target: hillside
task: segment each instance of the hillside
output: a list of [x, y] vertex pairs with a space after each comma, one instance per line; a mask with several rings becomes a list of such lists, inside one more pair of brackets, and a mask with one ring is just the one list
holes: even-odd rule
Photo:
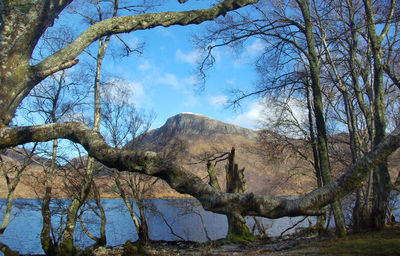
[[[226, 123], [201, 115], [190, 113], [182, 113], [169, 118], [163, 126], [157, 129], [150, 131], [143, 143], [139, 147], [158, 152], [170, 149], [174, 142], [178, 141], [184, 145], [178, 161], [189, 170], [208, 182], [205, 157], [210, 155], [214, 155], [230, 151], [233, 146], [236, 150], [237, 162], [240, 168], [245, 168], [245, 177], [248, 192], [258, 193], [279, 194], [292, 195], [313, 189], [313, 178], [306, 175], [312, 175], [312, 172], [306, 172], [309, 174], [289, 173], [290, 177], [288, 177], [288, 172], [301, 166], [309, 168], [304, 162], [297, 159], [286, 159], [286, 161], [267, 161], [259, 154], [258, 145], [260, 132]], [[225, 187], [225, 161], [217, 164], [217, 173], [221, 187]], [[162, 189], [163, 193], [172, 196], [179, 196], [165, 185]]]
[[[303, 141], [292, 139], [269, 132], [256, 131], [226, 123], [201, 115], [190, 113], [181, 113], [168, 119], [164, 125], [149, 132], [136, 147], [143, 150], [152, 150], [169, 157], [173, 157], [177, 162], [200, 177], [208, 183], [208, 176], [206, 168], [206, 157], [230, 151], [233, 146], [236, 150], [237, 162], [240, 168], [245, 168], [245, 177], [248, 192], [281, 195], [294, 195], [310, 191], [315, 188], [315, 179], [310, 163], [294, 154], [293, 146], [300, 149], [305, 156], [311, 156]], [[67, 197], [66, 191], [70, 192], [77, 188], [81, 177], [77, 171], [82, 171], [86, 157], [82, 159], [76, 159], [68, 165], [59, 167], [56, 172], [57, 176], [54, 181], [55, 197]], [[21, 184], [17, 188], [15, 197], [24, 198], [34, 198], [44, 193], [44, 176], [41, 165], [33, 164], [24, 173]], [[97, 163], [98, 170], [95, 181], [99, 186], [102, 197], [112, 198], [117, 196], [110, 190], [114, 185], [111, 170]], [[183, 197], [162, 181], [158, 181], [147, 195], [149, 197]], [[336, 147], [338, 161], [332, 164], [337, 176], [346, 164], [349, 155], [345, 143], [339, 143], [340, 147]], [[7, 154], [2, 154], [4, 160], [9, 166], [24, 162], [20, 155], [7, 150]], [[225, 187], [225, 162], [219, 162], [216, 167], [218, 177], [221, 187]], [[0, 182], [0, 197], [6, 197], [6, 186], [5, 181], [3, 177]], [[391, 160], [393, 172], [398, 171], [399, 159], [398, 154]], [[41, 163], [46, 161], [42, 158]]]

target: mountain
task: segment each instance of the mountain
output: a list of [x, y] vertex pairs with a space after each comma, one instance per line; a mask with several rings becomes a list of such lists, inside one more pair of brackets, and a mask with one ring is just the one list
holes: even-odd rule
[[156, 138], [160, 136], [183, 135], [202, 135], [206, 136], [225, 135], [237, 135], [247, 137], [253, 139], [257, 138], [257, 132], [253, 130], [225, 123], [211, 118], [204, 115], [185, 112], [184, 113], [178, 114], [172, 117], [170, 117], [162, 127], [155, 129], [149, 132], [149, 137]]
[[[311, 191], [317, 186], [313, 169], [309, 161], [299, 157], [295, 150], [300, 149], [304, 155], [312, 159], [311, 153], [303, 140], [299, 139], [293, 139], [267, 131], [257, 131], [225, 123], [202, 115], [190, 113], [182, 113], [169, 118], [164, 125], [147, 133], [136, 146], [140, 149], [158, 152], [162, 156], [169, 157], [208, 183], [208, 175], [206, 165], [206, 159], [225, 152], [229, 152], [233, 146], [236, 150], [236, 158], [239, 168], [245, 168], [244, 173], [248, 192], [278, 195], [293, 195]], [[33, 164], [25, 172], [21, 182], [16, 191], [16, 197], [29, 198], [36, 197], [44, 192], [44, 176], [41, 166]], [[80, 159], [75, 159], [71, 164], [59, 167], [54, 183], [56, 197], [63, 197], [67, 195], [63, 191], [66, 173], [71, 182], [71, 186], [66, 189], [71, 190], [82, 177], [71, 170], [84, 170], [86, 156]], [[337, 141], [330, 151], [334, 156], [331, 164], [337, 177], [350, 162], [346, 135], [335, 136]], [[113, 186], [112, 171], [98, 163], [96, 165], [100, 170], [95, 177], [95, 181], [99, 186], [103, 197], [112, 198], [117, 196], [109, 190]], [[147, 195], [149, 197], [180, 197], [184, 196], [169, 188], [167, 184], [160, 179]], [[2, 159], [10, 165], [23, 163], [21, 155], [9, 151], [2, 154]], [[219, 162], [216, 167], [217, 176], [221, 187], [225, 187], [225, 162]], [[398, 151], [389, 162], [395, 177], [400, 168], [400, 154]], [[0, 197], [4, 198], [6, 194], [6, 185], [3, 177], [0, 181]], [[40, 162], [49, 161], [44, 158], [40, 158]], [[332, 137], [330, 141], [336, 141]], [[128, 148], [133, 145], [127, 145]]]
[[[236, 150], [236, 159], [240, 168], [245, 168], [245, 176], [248, 192], [289, 195], [311, 190], [314, 186], [312, 176], [300, 175], [291, 173], [288, 178], [288, 169], [296, 169], [305, 164], [297, 159], [289, 159], [283, 162], [272, 160], [265, 161], [265, 155], [261, 154], [257, 148], [260, 132], [226, 123], [202, 115], [190, 113], [182, 113], [169, 118], [164, 125], [147, 133], [141, 141], [138, 149], [150, 150], [167, 155], [173, 155], [177, 162], [200, 177], [207, 183], [208, 179], [205, 157], [230, 151], [233, 146]], [[16, 197], [36, 197], [44, 192], [44, 188], [39, 185], [44, 183], [44, 176], [38, 165], [26, 171], [21, 183], [16, 189]], [[95, 181], [101, 188], [102, 196], [109, 198], [117, 196], [108, 189], [113, 186], [109, 168], [104, 168], [95, 176]], [[172, 190], [164, 181], [159, 181], [147, 196], [152, 197], [180, 197], [184, 196]], [[63, 187], [65, 170], [79, 169], [70, 164], [59, 168], [54, 183], [57, 188]], [[225, 188], [225, 162], [219, 162], [215, 167], [221, 188]], [[5, 189], [0, 189], [0, 197], [6, 197], [5, 183], [1, 179], [0, 186]], [[78, 159], [71, 161], [72, 164], [80, 163], [83, 168], [85, 156], [82, 161]], [[61, 188], [56, 191], [58, 197], [66, 197]], [[79, 175], [68, 174], [76, 184], [75, 179], [79, 179]], [[17, 162], [21, 162], [20, 157]]]
[[[225, 152], [230, 152], [231, 148], [235, 146], [236, 154], [236, 159], [240, 168], [245, 168], [245, 177], [248, 191], [255, 193], [286, 194], [290, 195], [308, 191], [313, 188], [312, 170], [309, 171], [309, 175], [300, 174], [301, 178], [296, 174], [291, 173], [291, 178], [288, 178], [288, 169], [291, 170], [299, 168], [310, 169], [305, 162], [300, 159], [295, 158], [289, 159], [283, 162], [274, 160], [266, 160], [264, 152], [260, 154], [259, 141], [261, 132], [222, 122], [203, 115], [186, 112], [170, 117], [163, 126], [153, 130], [148, 133], [139, 148], [160, 152], [171, 150], [174, 145], [179, 153], [178, 161], [183, 166], [205, 180], [207, 183], [208, 179], [205, 157], [221, 154]], [[216, 170], [220, 185], [223, 189], [225, 186], [225, 162], [217, 163]], [[153, 189], [154, 195], [158, 196], [157, 191], [162, 191], [163, 196], [169, 196], [174, 197], [179, 195], [164, 184], [158, 189]], [[262, 134], [269, 136], [274, 137], [277, 135], [271, 132]], [[181, 142], [184, 146], [175, 146], [177, 141]], [[285, 149], [285, 153], [289, 152]]]

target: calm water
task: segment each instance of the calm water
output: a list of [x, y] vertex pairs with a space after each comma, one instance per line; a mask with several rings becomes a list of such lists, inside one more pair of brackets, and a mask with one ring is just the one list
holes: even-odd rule
[[[154, 199], [149, 201], [164, 215], [164, 217], [173, 228], [174, 232], [186, 240], [198, 241], [202, 242], [207, 240], [199, 214], [202, 215], [207, 231], [211, 239], [217, 239], [225, 237], [227, 230], [227, 221], [225, 215], [217, 214], [205, 211], [193, 200]], [[40, 242], [40, 233], [42, 225], [42, 219], [38, 201], [34, 199], [16, 199], [13, 212], [15, 216], [2, 237], [0, 237], [0, 241], [8, 245], [13, 249], [25, 254], [29, 253], [34, 254], [38, 254], [43, 253]], [[105, 199], [101, 201], [106, 211], [107, 221], [106, 233], [108, 245], [118, 245], [123, 244], [127, 240], [135, 241], [137, 237], [133, 222], [122, 200], [114, 199]], [[151, 210], [146, 211], [150, 232], [150, 238], [153, 240], [180, 240], [176, 236], [172, 235], [168, 227], [164, 222], [160, 215]], [[282, 231], [302, 219], [300, 216], [296, 218], [283, 218], [275, 220], [260, 218], [266, 228], [269, 236], [279, 236]], [[85, 213], [84, 218], [89, 230], [98, 235], [99, 219], [92, 213]], [[75, 242], [77, 246], [84, 247], [94, 242], [86, 237], [78, 224], [75, 234], [76, 241]], [[57, 205], [64, 205], [69, 202], [66, 200], [58, 200], [53, 203], [53, 208], [58, 209]], [[53, 226], [58, 228], [60, 221], [60, 215], [56, 215], [53, 219]], [[254, 222], [252, 218], [248, 218], [248, 224], [251, 228]], [[298, 226], [308, 226], [308, 222], [304, 221]], [[0, 205], [5, 205], [5, 199], [0, 199]], [[4, 209], [0, 214], [1, 219]]]

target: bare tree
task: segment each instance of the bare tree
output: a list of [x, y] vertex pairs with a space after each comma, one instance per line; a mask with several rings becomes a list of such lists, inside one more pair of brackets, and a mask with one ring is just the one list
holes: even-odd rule
[[[265, 44], [265, 50], [257, 61], [256, 65], [262, 76], [258, 87], [254, 91], [246, 92], [239, 89], [234, 92], [233, 104], [239, 103], [242, 99], [255, 95], [264, 95], [274, 93], [281, 97], [300, 98], [309, 102], [309, 129], [305, 129], [305, 134], [310, 133], [311, 143], [313, 150], [317, 179], [321, 178], [322, 184], [329, 184], [332, 157], [329, 153], [328, 129], [335, 123], [343, 123], [348, 127], [350, 148], [353, 154], [353, 164], [370, 148], [364, 146], [380, 137], [376, 133], [376, 124], [385, 126], [385, 103], [390, 97], [382, 83], [382, 60], [375, 57], [383, 54], [382, 45], [394, 20], [395, 1], [388, 2], [385, 11], [378, 11], [379, 2], [372, 6], [369, 1], [320, 1], [312, 0], [310, 1], [263, 1], [254, 7], [254, 13], [236, 13], [228, 19], [220, 20], [215, 27], [211, 27], [203, 41], [202, 47], [206, 49], [207, 57], [201, 65], [200, 71], [213, 62], [212, 51], [215, 47], [226, 46], [241, 47], [245, 41], [255, 38]], [[380, 191], [381, 197], [390, 190], [390, 179], [387, 171], [381, 171], [382, 177], [375, 176], [374, 181], [385, 180], [379, 185], [375, 182], [374, 191]], [[394, 31], [387, 39], [387, 58], [393, 61], [393, 47], [396, 43], [397, 32], [397, 24]], [[344, 234], [345, 229], [340, 207], [335, 203], [333, 206], [339, 234]], [[371, 33], [377, 23], [383, 24], [382, 33], [375, 44], [369, 39], [375, 32]], [[374, 201], [382, 210], [383, 198], [374, 197]], [[361, 141], [364, 131], [368, 131], [367, 141]], [[281, 122], [280, 126], [294, 125], [286, 119], [286, 123]], [[389, 75], [395, 83], [396, 76], [388, 70]], [[365, 195], [370, 195], [371, 186], [367, 186]], [[369, 215], [373, 220], [377, 216], [373, 210]], [[365, 15], [369, 7], [371, 19]], [[380, 71], [379, 80], [375, 68]], [[351, 81], [346, 79], [351, 73]], [[378, 104], [382, 109], [377, 112]], [[377, 88], [373, 85], [380, 82]], [[367, 196], [363, 202], [369, 201]], [[376, 15], [377, 21], [372, 20]], [[359, 126], [359, 122], [366, 125]], [[387, 62], [393, 66], [393, 62]]]
[[[24, 160], [22, 163], [5, 162], [0, 154], [0, 166], [1, 172], [7, 186], [7, 198], [5, 211], [3, 216], [3, 220], [0, 229], [0, 237], [3, 235], [8, 226], [11, 221], [12, 216], [11, 212], [13, 208], [13, 203], [15, 191], [17, 187], [20, 182], [22, 174], [26, 170], [29, 165], [33, 163], [32, 158], [34, 154], [37, 144], [36, 142], [32, 149], [33, 150], [21, 149], [8, 149], [11, 150], [15, 150], [15, 154], [20, 154]], [[0, 243], [0, 250], [6, 255], [13, 255], [17, 253], [10, 249], [6, 244]], [[6, 149], [2, 152], [0, 153], [6, 153]]]
[[[134, 103], [130, 101], [130, 93], [129, 88], [125, 87], [123, 83], [118, 83], [117, 79], [114, 83], [109, 83], [104, 87], [102, 92], [103, 96], [103, 102], [102, 121], [110, 144], [117, 148], [124, 148], [132, 150], [137, 150], [142, 144], [142, 142], [145, 138], [154, 118], [154, 114], [147, 115], [143, 112], [136, 110]], [[114, 182], [116, 187], [113, 192], [120, 196], [128, 209], [137, 232], [139, 241], [145, 243], [150, 242], [148, 226], [146, 219], [146, 212], [147, 204], [144, 199], [147, 194], [151, 191], [158, 179], [145, 175], [133, 173], [121, 173], [115, 170], [113, 174]], [[136, 212], [135, 205], [137, 206], [139, 212]]]

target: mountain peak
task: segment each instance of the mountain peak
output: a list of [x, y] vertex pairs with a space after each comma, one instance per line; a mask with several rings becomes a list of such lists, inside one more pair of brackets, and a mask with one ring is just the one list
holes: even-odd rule
[[253, 138], [256, 136], [256, 132], [253, 130], [222, 122], [204, 115], [188, 112], [184, 112], [173, 116], [169, 118], [163, 126], [153, 131], [158, 135], [163, 133], [172, 134], [197, 135], [204, 135], [209, 136], [221, 134], [240, 135]]

